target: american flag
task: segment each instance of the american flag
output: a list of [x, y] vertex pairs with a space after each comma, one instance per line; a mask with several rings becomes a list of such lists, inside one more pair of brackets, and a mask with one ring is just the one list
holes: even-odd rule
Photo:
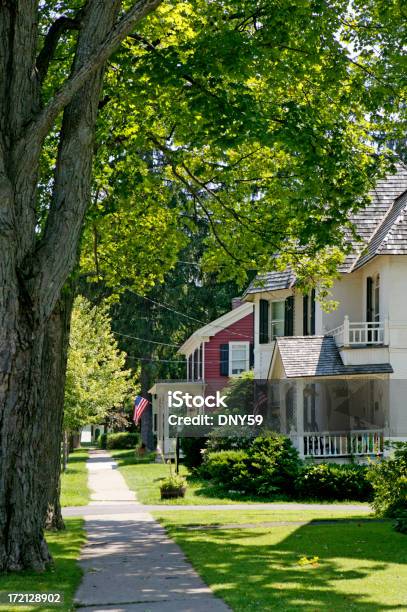
[[135, 423], [137, 425], [144, 411], [148, 406], [150, 403], [149, 401], [141, 396], [137, 395], [135, 398], [134, 405], [134, 411], [133, 420]]

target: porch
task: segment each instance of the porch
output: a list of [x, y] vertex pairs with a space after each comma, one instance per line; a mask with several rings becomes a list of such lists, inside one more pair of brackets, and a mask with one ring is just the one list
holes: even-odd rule
[[361, 458], [371, 456], [381, 456], [384, 451], [384, 429], [370, 429], [368, 430], [357, 430], [345, 432], [334, 432], [330, 431], [314, 432], [304, 432], [300, 444], [299, 452], [305, 458], [328, 459], [335, 459], [356, 457]]
[[361, 322], [351, 322], [348, 316], [345, 316], [343, 324], [327, 332], [325, 335], [333, 337], [337, 346], [342, 348], [368, 346], [372, 347], [379, 346], [389, 346], [389, 320], [387, 318], [382, 321], [372, 322], [367, 321]]

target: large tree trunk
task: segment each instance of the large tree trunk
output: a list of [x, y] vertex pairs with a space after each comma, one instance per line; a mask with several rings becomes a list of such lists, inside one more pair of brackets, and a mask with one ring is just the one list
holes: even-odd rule
[[[46, 436], [43, 389], [40, 378], [43, 335], [41, 328], [33, 324], [29, 311], [17, 296], [17, 289], [13, 286], [14, 295], [6, 310], [9, 316], [0, 318], [1, 337], [0, 366], [0, 403], [2, 407], [1, 430], [0, 499], [0, 567], [4, 570], [15, 570], [27, 567], [41, 570], [50, 559], [44, 540], [42, 526], [46, 508], [47, 486], [43, 474], [39, 473], [38, 467], [41, 463], [42, 450], [41, 446]], [[0, 313], [5, 311], [1, 308]]]
[[[38, 0], [3, 0], [0, 4], [0, 445], [0, 571], [31, 569], [42, 570], [50, 559], [43, 535], [43, 526], [49, 495], [47, 470], [44, 466], [44, 452], [50, 448], [55, 461], [57, 440], [50, 445], [49, 437], [59, 428], [61, 416], [48, 396], [49, 387], [42, 378], [51, 340], [52, 317], [63, 287], [76, 264], [85, 213], [89, 202], [94, 133], [105, 62], [136, 23], [160, 4], [161, 0], [138, 0], [118, 22], [121, 0], [92, 0], [86, 3], [77, 23], [78, 31], [75, 55], [70, 75], [43, 109], [40, 104], [42, 80], [56, 46], [55, 35], [60, 25], [46, 37], [41, 61], [35, 61], [38, 45]], [[39, 213], [37, 197], [39, 161], [44, 140], [63, 110], [63, 118], [51, 200]], [[41, 235], [37, 229], [44, 209], [48, 211], [45, 229]]]
[[[0, 6], [0, 84], [4, 86], [3, 76], [12, 90], [21, 85], [14, 98], [8, 102], [8, 92], [3, 89], [0, 96], [1, 139], [0, 144], [0, 368], [0, 438], [1, 442], [0, 469], [0, 572], [28, 568], [41, 571], [51, 559], [44, 539], [43, 528], [48, 502], [50, 473], [55, 474], [55, 464], [51, 467], [46, 465], [46, 452], [55, 462], [61, 419], [60, 409], [55, 407], [49, 397], [49, 385], [41, 377], [53, 343], [54, 323], [52, 317], [63, 286], [76, 261], [83, 220], [90, 194], [91, 167], [94, 131], [103, 73], [103, 66], [93, 73], [80, 92], [74, 96], [65, 109], [51, 206], [46, 228], [41, 243], [36, 247], [34, 204], [39, 154], [38, 142], [28, 143], [23, 151], [21, 143], [23, 124], [29, 121], [36, 98], [32, 92], [35, 87], [34, 57], [36, 40], [22, 67], [16, 65], [13, 53], [18, 57], [21, 52], [15, 45], [30, 44], [32, 31], [36, 29], [36, 2], [27, 0], [30, 10], [5, 4]], [[83, 19], [73, 70], [77, 71], [110, 30], [116, 18], [119, 2], [105, 3], [90, 3]], [[13, 49], [4, 47], [11, 39]]]
[[65, 380], [69, 335], [70, 321], [73, 303], [74, 293], [72, 285], [64, 289], [62, 297], [58, 302], [48, 323], [45, 336], [43, 356], [42, 382], [48, 387], [46, 401], [48, 405], [45, 410], [48, 418], [48, 435], [43, 447], [43, 467], [41, 471], [47, 475], [48, 489], [48, 502], [46, 511], [45, 528], [55, 530], [64, 528], [60, 504], [60, 483], [61, 461], [62, 428], [63, 418]]

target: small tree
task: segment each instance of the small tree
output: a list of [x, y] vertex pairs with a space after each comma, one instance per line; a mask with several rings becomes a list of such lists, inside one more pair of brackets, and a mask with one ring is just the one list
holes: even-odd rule
[[124, 369], [125, 363], [125, 354], [118, 350], [117, 343], [111, 331], [110, 320], [106, 306], [93, 307], [84, 297], [79, 296], [75, 301], [72, 319], [65, 394], [64, 428], [66, 432], [77, 431], [86, 424], [99, 423], [104, 420], [111, 409], [121, 407], [132, 386], [131, 374], [129, 370]]

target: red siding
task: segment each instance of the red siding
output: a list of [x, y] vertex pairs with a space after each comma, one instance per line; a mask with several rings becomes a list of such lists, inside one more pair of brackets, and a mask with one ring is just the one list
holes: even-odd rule
[[228, 377], [220, 375], [220, 345], [234, 341], [236, 342], [245, 341], [253, 343], [254, 322], [253, 313], [249, 314], [227, 328], [219, 331], [218, 333], [211, 337], [209, 341], [205, 343], [205, 366], [204, 377], [206, 382], [217, 381], [227, 381]]

